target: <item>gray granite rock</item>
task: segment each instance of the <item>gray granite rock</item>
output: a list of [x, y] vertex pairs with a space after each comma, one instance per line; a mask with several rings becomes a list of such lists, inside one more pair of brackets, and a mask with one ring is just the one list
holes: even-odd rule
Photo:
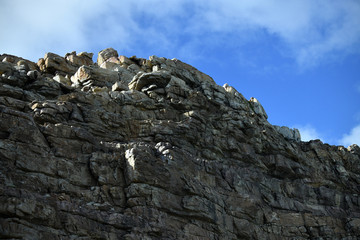
[[300, 131], [298, 129], [294, 128], [292, 129], [288, 127], [284, 126], [278, 126], [274, 125], [274, 128], [285, 138], [289, 140], [293, 140], [298, 142], [301, 141]]
[[[88, 61], [91, 55], [71, 53], [64, 58], [48, 53], [38, 66], [26, 60], [30, 70], [39, 72], [22, 75], [22, 69], [14, 67], [20, 58], [9, 55], [0, 55], [2, 74], [0, 81], [0, 239], [356, 239], [360, 234], [360, 198], [359, 194], [360, 170], [360, 149], [356, 144], [346, 148], [324, 144], [319, 141], [301, 142], [299, 133], [296, 129], [274, 126], [267, 122], [267, 115], [261, 104], [254, 98], [248, 101], [235, 89], [227, 85], [220, 87], [207, 75], [180, 61], [152, 56], [149, 60], [133, 57], [118, 56], [115, 50], [107, 49], [99, 53], [98, 66]], [[62, 83], [70, 76], [73, 86]], [[75, 66], [86, 60], [89, 65]]]

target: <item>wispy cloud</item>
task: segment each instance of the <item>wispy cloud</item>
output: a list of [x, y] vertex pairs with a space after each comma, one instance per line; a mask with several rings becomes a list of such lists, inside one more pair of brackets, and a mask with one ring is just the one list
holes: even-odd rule
[[342, 138], [339, 142], [341, 145], [348, 146], [354, 144], [356, 144], [360, 146], [360, 124], [351, 129], [351, 130], [349, 134], [344, 134]]
[[130, 1], [119, 2], [87, 0], [89, 1], [72, 0], [54, 1], [40, 0], [31, 2], [24, 0], [4, 0], [0, 9], [0, 26], [2, 30], [0, 37], [0, 53], [8, 53], [13, 54], [34, 60], [39, 57], [42, 57], [45, 52], [50, 51], [63, 55], [74, 50], [81, 51], [88, 51], [95, 48], [101, 50], [111, 46], [115, 43], [123, 48], [130, 48], [133, 42], [145, 36], [139, 34], [141, 30], [135, 16], [132, 14], [136, 12], [136, 6]]
[[[89, 47], [89, 42], [85, 33], [86, 29], [86, 24], [92, 16], [91, 13], [97, 8], [101, 8], [100, 4], [93, 1], [88, 4], [84, 2], [76, 1], [48, 1], [44, 0], [34, 1], [15, 0], [11, 1], [2, 1], [2, 6], [0, 12], [2, 34], [0, 36], [0, 51], [30, 58], [42, 57], [45, 51], [56, 50], [60, 53], [65, 53], [70, 50], [75, 49], [81, 49]], [[40, 51], [42, 55], [39, 56]]]
[[320, 134], [313, 126], [309, 125], [306, 125], [302, 126], [296, 126], [295, 128], [299, 129], [302, 141], [308, 141], [318, 139], [322, 139], [321, 135]]
[[[225, 0], [220, 2], [213, 0], [195, 0], [147, 1], [143, 0], [133, 1], [127, 0], [121, 1], [101, 1], [89, 0], [85, 2], [77, 0], [49, 1], [3, 0], [0, 12], [0, 24], [2, 31], [0, 38], [0, 52], [7, 52], [26, 57], [33, 57], [51, 50], [62, 54], [74, 50], [100, 49], [116, 45], [124, 49], [151, 48], [156, 51], [174, 56], [192, 49], [192, 53], [186, 54], [201, 55], [203, 45], [212, 45], [235, 44], [241, 46], [256, 39], [258, 31], [277, 37], [284, 43], [282, 50], [284, 55], [290, 56], [302, 67], [314, 66], [333, 57], [355, 53], [359, 53], [360, 39], [360, 2], [356, 0], [321, 0], [317, 1], [307, 0], [243, 0], [239, 1]], [[227, 39], [227, 33], [232, 37]]]
[[51, 51], [63, 55], [68, 52], [75, 50], [80, 51], [88, 51], [92, 49], [101, 50], [108, 47], [119, 46], [118, 51], [149, 47], [165, 49], [177, 49], [174, 44], [177, 32], [182, 32], [182, 28], [176, 25], [177, 17], [182, 14], [185, 6], [181, 1], [165, 1], [155, 0], [150, 2], [145, 0], [133, 1], [128, 0], [120, 1], [112, 1], [106, 0], [102, 1], [90, 0], [86, 1], [74, 0], [51, 1], [41, 0], [32, 2], [25, 0], [4, 0], [0, 9], [0, 26], [2, 30], [0, 37], [0, 53], [10, 53], [33, 60], [43, 56], [44, 52]]
[[292, 1], [278, 0], [225, 1], [220, 4], [215, 1], [209, 1], [208, 7], [198, 15], [199, 24], [194, 26], [199, 31], [207, 29], [220, 32], [237, 31], [241, 37], [244, 33], [263, 29], [269, 34], [276, 35], [286, 43], [289, 50], [284, 53], [291, 54], [296, 60], [299, 65], [303, 67], [310, 67], [318, 64], [333, 55], [344, 54], [359, 53], [360, 33], [360, 29], [358, 26], [360, 22], [360, 2], [353, 0], [336, 1], [334, 0], [322, 0], [318, 1], [306, 0], [296, 0]]

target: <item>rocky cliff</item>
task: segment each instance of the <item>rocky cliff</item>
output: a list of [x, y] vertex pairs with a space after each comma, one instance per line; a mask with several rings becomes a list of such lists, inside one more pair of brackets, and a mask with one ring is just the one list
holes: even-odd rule
[[147, 59], [121, 56], [113, 49], [105, 49], [98, 54], [97, 63], [92, 62], [92, 54], [72, 52], [63, 57], [49, 52], [37, 63], [6, 54], [0, 55], [0, 239], [277, 239], [359, 239], [360, 233], [360, 147], [353, 145], [347, 148], [325, 144], [318, 140], [301, 142], [298, 130], [270, 125], [262, 105], [254, 98], [247, 100], [230, 85], [218, 86], [212, 78], [180, 60], [155, 57]]

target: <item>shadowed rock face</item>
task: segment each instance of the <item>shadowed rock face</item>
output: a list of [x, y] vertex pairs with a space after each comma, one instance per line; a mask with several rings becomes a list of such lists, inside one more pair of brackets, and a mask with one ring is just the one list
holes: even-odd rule
[[355, 145], [348, 148], [327, 145], [319, 141], [301, 142], [298, 130], [269, 125], [265, 111], [257, 99], [247, 100], [230, 85], [218, 86], [209, 76], [182, 62], [153, 56], [149, 60], [133, 57], [119, 56], [115, 49], [105, 49], [99, 53], [98, 63], [91, 63], [92, 54], [74, 52], [63, 57], [49, 53], [35, 65], [29, 61], [21, 60], [28, 68], [16, 66], [18, 56], [0, 55], [0, 163], [0, 239], [221, 239], [356, 239], [360, 234], [360, 174], [360, 148]]

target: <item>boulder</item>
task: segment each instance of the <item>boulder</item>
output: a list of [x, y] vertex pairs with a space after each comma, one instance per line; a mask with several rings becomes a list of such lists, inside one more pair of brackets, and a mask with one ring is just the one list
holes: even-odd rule
[[37, 78], [41, 75], [40, 72], [39, 72], [35, 70], [32, 70], [27, 72], [27, 76], [32, 80], [34, 80], [39, 79]]
[[131, 81], [135, 75], [135, 74], [127, 70], [127, 69], [120, 65], [116, 63], [112, 62], [104, 62], [100, 67], [108, 70], [117, 72], [121, 81], [127, 84], [131, 82]]
[[278, 126], [274, 125], [274, 128], [285, 138], [289, 140], [293, 140], [298, 142], [301, 141], [301, 137], [300, 132], [298, 129], [294, 128], [292, 129], [288, 127], [284, 126]]
[[12, 72], [15, 70], [12, 64], [8, 62], [0, 62], [0, 75], [4, 74], [7, 75], [12, 75]]
[[106, 48], [108, 49], [105, 49], [99, 52], [98, 55], [97, 62], [99, 66], [109, 59], [112, 58], [118, 58], [118, 53], [115, 49], [111, 48]]
[[128, 86], [126, 86], [128, 85], [122, 82], [119, 81], [117, 82], [113, 85], [112, 86], [112, 91], [118, 91], [129, 90]]
[[116, 82], [120, 80], [119, 78], [119, 74], [116, 72], [94, 66], [81, 66], [77, 71], [71, 78], [71, 82], [75, 85], [80, 85], [85, 82], [88, 81], [92, 81], [93, 85], [102, 87], [105, 86], [110, 87]]
[[146, 73], [143, 73], [134, 77], [133, 79], [129, 84], [129, 89], [138, 90], [140, 91], [143, 87], [148, 86], [153, 84], [157, 86], [158, 88], [162, 88], [166, 86], [169, 82], [171, 78], [171, 76], [168, 72], [162, 71], [158, 72]]
[[71, 75], [75, 73], [77, 69], [77, 67], [69, 63], [62, 57], [56, 54], [52, 53], [46, 53], [44, 57], [44, 58], [39, 59], [38, 63], [37, 64], [39, 68], [42, 72], [53, 74], [57, 73], [57, 72], [62, 74], [64, 75], [69, 74]]
[[132, 64], [134, 64], [134, 62], [125, 56], [121, 55], [119, 58], [119, 60], [122, 65], [129, 66]]
[[360, 148], [357, 144], [353, 144], [351, 145], [347, 148], [349, 152], [350, 152], [359, 156], [360, 156]]
[[29, 60], [19, 57], [12, 55], [7, 54], [3, 54], [1, 55], [0, 56], [0, 62], [6, 62], [11, 63], [14, 67], [19, 61], [23, 61], [26, 64], [30, 71], [31, 70], [39, 70], [36, 64], [36, 63], [33, 62]]
[[65, 57], [66, 61], [70, 62], [73, 65], [79, 67], [83, 65], [88, 65], [86, 66], [92, 65], [95, 63], [92, 61], [93, 55], [93, 53], [82, 52], [78, 54], [76, 54], [76, 50], [72, 52], [65, 55]]
[[61, 75], [57, 75], [53, 77], [53, 81], [54, 79], [55, 81], [64, 85], [68, 85], [69, 86], [71, 85], [71, 81], [70, 79], [65, 77]]

